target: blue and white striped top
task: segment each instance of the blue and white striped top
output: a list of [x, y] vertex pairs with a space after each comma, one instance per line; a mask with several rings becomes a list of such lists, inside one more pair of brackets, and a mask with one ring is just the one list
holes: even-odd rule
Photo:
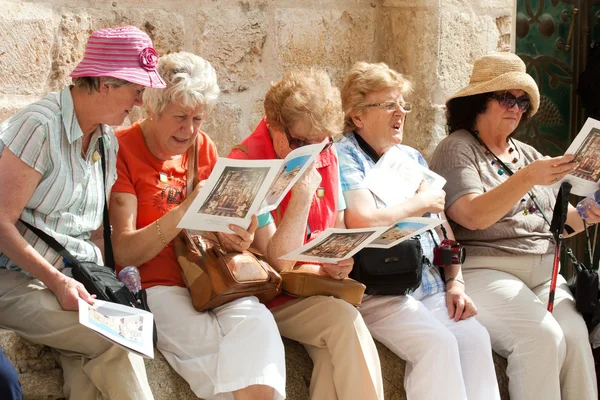
[[[118, 143], [111, 128], [101, 124], [92, 135], [85, 160], [82, 156], [83, 133], [76, 118], [70, 87], [62, 91], [50, 93], [40, 100], [27, 106], [0, 125], [0, 157], [6, 147], [24, 162], [42, 175], [40, 182], [22, 212], [20, 218], [51, 235], [79, 260], [103, 263], [99, 248], [89, 240], [92, 232], [101, 226], [105, 199], [104, 187], [107, 186], [106, 197], [116, 179], [116, 157]], [[19, 221], [16, 226], [25, 239], [50, 263], [59, 269], [63, 267], [62, 259], [40, 239]], [[94, 161], [93, 153], [98, 150], [98, 142], [102, 137], [104, 142], [107, 170], [107, 185], [102, 185], [102, 161]], [[0, 252], [0, 267], [20, 270], [8, 257]]]

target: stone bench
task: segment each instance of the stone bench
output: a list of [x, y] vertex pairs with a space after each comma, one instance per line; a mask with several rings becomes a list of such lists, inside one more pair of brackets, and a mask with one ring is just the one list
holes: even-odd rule
[[[51, 350], [47, 347], [30, 343], [11, 331], [0, 330], [0, 345], [9, 359], [13, 362], [19, 374], [25, 400], [51, 400], [62, 399], [62, 372], [55, 360]], [[147, 373], [152, 390], [157, 400], [197, 400], [185, 381], [172, 370], [160, 353], [156, 351], [154, 360], [146, 360]], [[296, 342], [284, 339], [286, 352], [287, 374], [287, 400], [309, 400], [308, 388], [311, 376], [312, 362], [303, 347]], [[382, 366], [386, 400], [405, 400], [406, 396], [403, 387], [405, 363], [384, 346], [377, 342]], [[507, 387], [508, 379], [505, 374], [506, 361], [494, 353], [494, 359], [503, 400], [509, 399]]]

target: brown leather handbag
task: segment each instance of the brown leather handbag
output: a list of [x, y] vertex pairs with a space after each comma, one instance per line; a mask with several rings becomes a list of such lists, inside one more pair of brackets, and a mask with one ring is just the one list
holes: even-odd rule
[[366, 288], [364, 284], [350, 278], [341, 279], [339, 280], [312, 272], [300, 270], [293, 270], [291, 271], [284, 271], [280, 272], [282, 280], [282, 291], [287, 294], [297, 297], [306, 297], [319, 295], [328, 296], [332, 296], [343, 300], [355, 306], [361, 305], [363, 295]]
[[[193, 304], [197, 311], [205, 311], [219, 306], [236, 299], [248, 296], [257, 296], [261, 302], [267, 302], [280, 293], [281, 283], [281, 277], [269, 264], [259, 258], [250, 251], [239, 252], [226, 252], [221, 246], [217, 239], [211, 239], [212, 233], [201, 234], [192, 234], [185, 228], [175, 240], [175, 250], [184, 281], [190, 292]], [[187, 192], [191, 194], [198, 180], [197, 139], [188, 151]]]
[[224, 251], [218, 243], [208, 238], [198, 235], [193, 235], [184, 229], [175, 243], [175, 249], [184, 281], [190, 292], [194, 308], [198, 311], [205, 311], [242, 297], [255, 296], [263, 303], [272, 299], [280, 293], [282, 279], [278, 273], [268, 264], [249, 251], [240, 253]]

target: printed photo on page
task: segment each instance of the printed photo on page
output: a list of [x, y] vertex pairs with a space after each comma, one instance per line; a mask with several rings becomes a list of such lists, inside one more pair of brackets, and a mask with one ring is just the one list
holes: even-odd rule
[[435, 228], [436, 226], [440, 225], [445, 221], [438, 218], [428, 218], [416, 217], [414, 218], [408, 218], [401, 220], [385, 231], [378, 237], [365, 247], [382, 248], [390, 248], [414, 236]]
[[588, 117], [586, 122], [578, 134], [565, 153], [574, 155], [574, 161], [579, 164], [577, 168], [554, 186], [558, 188], [563, 180], [572, 184], [571, 193], [581, 196], [587, 196], [593, 194], [598, 188], [598, 181], [600, 181], [600, 121]]
[[303, 246], [279, 258], [281, 259], [298, 261], [328, 263], [336, 263], [340, 261], [351, 257], [374, 239], [383, 233], [387, 228], [383, 227], [377, 228], [343, 229], [328, 228], [324, 231], [315, 239]]
[[205, 231], [232, 233], [228, 226], [232, 223], [246, 229], [250, 224], [252, 216], [257, 214], [260, 205], [265, 197], [270, 186], [279, 171], [281, 160], [239, 160], [224, 158], [219, 158], [211, 174], [179, 223], [177, 228], [184, 228]]
[[444, 178], [420, 164], [406, 155], [396, 147], [391, 147], [377, 163], [367, 174], [365, 178], [366, 185], [368, 189], [389, 207], [402, 202], [414, 195], [424, 179], [432, 189], [442, 189], [446, 182]]
[[79, 298], [79, 322], [83, 325], [93, 330], [107, 339], [119, 345], [132, 352], [147, 358], [154, 358], [153, 337], [153, 314], [146, 311], [119, 304], [97, 300], [93, 306]]
[[296, 182], [313, 162], [326, 144], [319, 144], [309, 145], [298, 148], [289, 153], [284, 160], [275, 179], [270, 187], [258, 213], [259, 215], [273, 210], [277, 207], [288, 192]]

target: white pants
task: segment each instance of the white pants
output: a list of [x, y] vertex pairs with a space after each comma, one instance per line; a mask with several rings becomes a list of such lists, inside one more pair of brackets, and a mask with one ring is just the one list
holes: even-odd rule
[[457, 322], [449, 318], [444, 293], [438, 293], [424, 298], [419, 301], [410, 296], [364, 296], [362, 304], [359, 309], [373, 337], [407, 362], [404, 385], [408, 399], [423, 400], [495, 400], [500, 399], [489, 336], [485, 328], [473, 318]]
[[594, 363], [585, 323], [575, 309], [573, 298], [563, 277], [559, 275], [555, 296], [554, 309], [552, 315], [547, 310], [553, 254], [541, 256], [481, 257], [469, 256], [463, 266], [463, 273], [466, 284], [466, 292], [474, 301], [478, 309], [477, 319], [488, 329], [494, 350], [508, 359], [509, 392], [511, 400], [529, 400], [533, 399], [556, 400], [597, 400], [597, 392]]
[[155, 317], [158, 336], [157, 346], [174, 370], [184, 378], [198, 397], [207, 399], [216, 398], [233, 398], [231, 392], [256, 384], [267, 385], [275, 389], [275, 399], [285, 399], [285, 361], [283, 344], [272, 314], [254, 297], [246, 297], [225, 304], [212, 310], [200, 313], [193, 308], [188, 289], [179, 287], [157, 286], [147, 289], [149, 306]]

